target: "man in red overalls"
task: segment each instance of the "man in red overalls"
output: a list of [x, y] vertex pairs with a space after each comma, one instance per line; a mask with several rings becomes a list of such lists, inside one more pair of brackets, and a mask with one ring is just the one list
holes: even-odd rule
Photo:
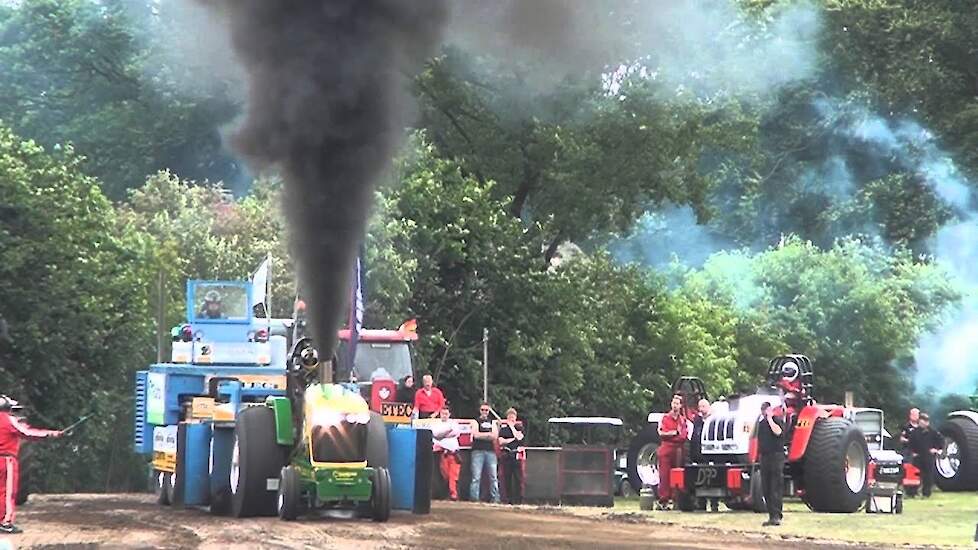
[[0, 533], [16, 534], [22, 531], [13, 524], [15, 513], [15, 504], [19, 481], [19, 472], [18, 457], [21, 439], [40, 439], [63, 436], [62, 431], [35, 429], [13, 414], [12, 410], [19, 405], [16, 401], [4, 395], [0, 395]]
[[673, 467], [679, 467], [683, 465], [683, 450], [688, 431], [687, 420], [683, 412], [683, 397], [677, 393], [672, 399], [669, 413], [665, 414], [659, 423], [658, 428], [661, 443], [657, 451], [658, 460], [659, 478], [658, 496], [660, 509], [667, 509], [672, 496], [672, 490], [670, 486], [670, 472]]

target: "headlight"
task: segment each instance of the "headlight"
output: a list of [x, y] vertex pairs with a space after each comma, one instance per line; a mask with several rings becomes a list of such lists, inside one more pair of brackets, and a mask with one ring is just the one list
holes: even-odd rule
[[346, 415], [347, 422], [355, 424], [369, 424], [370, 416], [369, 412], [361, 412], [359, 413], [351, 413]]
[[341, 424], [343, 417], [342, 413], [326, 409], [317, 410], [312, 413], [311, 421], [313, 425], [324, 427], [329, 427]]

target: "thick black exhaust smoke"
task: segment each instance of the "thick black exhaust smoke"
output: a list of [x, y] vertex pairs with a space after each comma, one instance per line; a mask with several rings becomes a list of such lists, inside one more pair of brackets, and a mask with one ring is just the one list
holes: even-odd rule
[[346, 302], [356, 250], [363, 234], [374, 184], [390, 164], [404, 130], [409, 110], [408, 81], [435, 50], [448, 11], [442, 1], [364, 0], [227, 0], [205, 2], [225, 15], [234, 51], [247, 73], [247, 104], [244, 122], [234, 137], [234, 147], [259, 168], [278, 167], [285, 181], [285, 215], [290, 219], [291, 243], [305, 295], [312, 332], [323, 355], [329, 357], [336, 344], [336, 333]]

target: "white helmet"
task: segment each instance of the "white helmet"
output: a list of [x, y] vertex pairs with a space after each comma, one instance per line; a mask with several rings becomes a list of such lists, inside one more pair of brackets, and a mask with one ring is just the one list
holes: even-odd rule
[[792, 361], [788, 361], [782, 365], [781, 370], [781, 375], [783, 379], [790, 381], [794, 381], [798, 376], [800, 371], [798, 365]]
[[6, 395], [0, 395], [0, 411], [5, 411], [17, 409], [21, 408], [19, 402], [10, 397]]

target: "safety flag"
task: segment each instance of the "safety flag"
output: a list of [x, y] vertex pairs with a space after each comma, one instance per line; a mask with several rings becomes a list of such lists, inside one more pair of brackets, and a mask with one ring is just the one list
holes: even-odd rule
[[251, 279], [252, 283], [254, 303], [253, 308], [255, 318], [267, 318], [269, 309], [269, 291], [271, 260], [271, 256], [267, 255], [265, 259], [254, 273]]
[[359, 333], [362, 328], [364, 311], [363, 288], [363, 271], [362, 254], [356, 258], [354, 266], [354, 272], [350, 304], [350, 314], [348, 322], [348, 326], [350, 330], [350, 338], [348, 352], [348, 362], [349, 372], [354, 372], [356, 350], [358, 341]]

